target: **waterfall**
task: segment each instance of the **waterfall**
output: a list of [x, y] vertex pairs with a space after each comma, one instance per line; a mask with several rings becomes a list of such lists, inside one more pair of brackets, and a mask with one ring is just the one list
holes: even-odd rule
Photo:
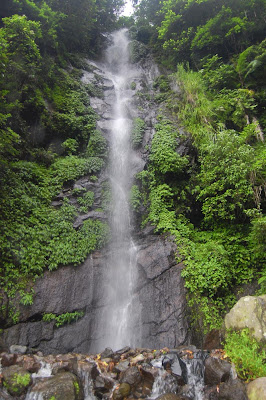
[[117, 350], [127, 345], [133, 346], [137, 345], [140, 335], [140, 309], [139, 302], [134, 292], [134, 286], [136, 270], [136, 262], [137, 250], [131, 236], [129, 195], [132, 182], [132, 164], [135, 156], [131, 146], [130, 136], [132, 125], [132, 120], [130, 116], [131, 100], [133, 96], [130, 86], [131, 80], [137, 72], [129, 62], [128, 40], [126, 30], [121, 30], [112, 34], [112, 44], [107, 48], [105, 66], [108, 78], [113, 82], [116, 100], [113, 106], [113, 118], [110, 122], [110, 161], [109, 174], [112, 197], [112, 204], [110, 216], [111, 235], [112, 235], [106, 272], [107, 280], [104, 293], [105, 301], [105, 310], [101, 313], [103, 331], [100, 345], [102, 349], [107, 346]]

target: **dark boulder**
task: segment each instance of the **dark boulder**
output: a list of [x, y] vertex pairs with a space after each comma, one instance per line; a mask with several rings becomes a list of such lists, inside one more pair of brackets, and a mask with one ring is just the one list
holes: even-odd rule
[[23, 394], [27, 389], [30, 385], [32, 381], [31, 376], [31, 374], [26, 370], [24, 368], [17, 365], [13, 365], [9, 367], [8, 367], [3, 370], [3, 379], [4, 385], [9, 393], [13, 396], [19, 396]]
[[58, 400], [83, 400], [83, 391], [78, 379], [75, 375], [69, 372], [64, 372], [51, 377], [46, 379], [42, 381], [38, 381], [32, 388], [30, 393], [34, 395], [35, 394], [41, 396], [39, 397], [47, 400], [54, 397]]
[[110, 391], [113, 387], [114, 381], [108, 376], [102, 375], [98, 375], [94, 381], [94, 388], [96, 396], [98, 396], [102, 399], [102, 395]]
[[203, 346], [203, 348], [207, 350], [211, 350], [221, 348], [221, 334], [219, 330], [217, 329], [213, 329], [206, 335], [205, 340]]
[[[218, 399], [221, 400], [248, 400], [245, 384], [238, 379], [233, 379], [235, 380], [230, 380], [227, 382], [221, 383], [221, 384], [219, 388], [219, 394]], [[256, 400], [263, 400], [261, 397], [261, 399], [257, 398]]]
[[1, 363], [3, 367], [7, 367], [16, 364], [17, 358], [17, 354], [15, 354], [5, 353], [1, 355]]
[[204, 378], [205, 384], [210, 385], [221, 384], [219, 383], [224, 382], [228, 380], [230, 376], [231, 369], [231, 365], [227, 362], [218, 358], [212, 357], [210, 357], [206, 359], [205, 364], [205, 371]]
[[121, 362], [116, 365], [115, 366], [113, 370], [115, 371], [113, 372], [118, 372], [118, 373], [126, 371], [129, 366], [129, 362], [127, 361], [123, 361]]
[[121, 383], [121, 385], [115, 389], [112, 399], [115, 400], [121, 400], [125, 398], [130, 394], [131, 390], [131, 388], [129, 384], [127, 383]]
[[0, 399], [3, 400], [14, 400], [14, 397], [10, 396], [9, 394], [5, 392], [0, 388]]
[[156, 398], [156, 400], [183, 400], [184, 398], [172, 393], [167, 393], [165, 394], [164, 394]]
[[19, 365], [20, 365], [25, 369], [31, 373], [35, 373], [40, 369], [41, 365], [39, 361], [33, 356], [29, 355], [25, 355], [21, 361], [19, 361]]
[[187, 369], [186, 365], [176, 353], [169, 353], [163, 358], [162, 363], [163, 367], [177, 377], [182, 378], [182, 380], [179, 379], [179, 384], [183, 384], [187, 383], [187, 378], [188, 380], [187, 373]]
[[132, 387], [136, 387], [141, 381], [141, 376], [140, 372], [138, 368], [133, 366], [133, 367], [128, 368], [127, 370], [122, 373], [121, 372], [120, 381], [122, 383], [127, 383]]
[[114, 354], [113, 350], [110, 348], [106, 348], [101, 354], [101, 359], [108, 358], [112, 358]]

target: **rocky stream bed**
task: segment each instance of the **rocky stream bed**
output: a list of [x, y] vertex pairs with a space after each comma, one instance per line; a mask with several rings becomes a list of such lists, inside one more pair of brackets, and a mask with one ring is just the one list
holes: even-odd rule
[[256, 382], [262, 380], [265, 386], [264, 378], [260, 378], [246, 385], [238, 379], [232, 365], [224, 359], [224, 352], [220, 349], [209, 351], [198, 350], [193, 346], [181, 347], [174, 349], [165, 348], [160, 350], [124, 348], [115, 352], [108, 348], [96, 355], [89, 355], [72, 353], [60, 355], [49, 355], [45, 356], [40, 352], [33, 354], [26, 354], [28, 348], [16, 345], [11, 347], [9, 352], [1, 353], [1, 377], [0, 400], [85, 400], [108, 399], [119, 400], [126, 399], [195, 400], [214, 400], [219, 399], [238, 400], [253, 399], [261, 400], [265, 398], [262, 391], [260, 397], [249, 397]]

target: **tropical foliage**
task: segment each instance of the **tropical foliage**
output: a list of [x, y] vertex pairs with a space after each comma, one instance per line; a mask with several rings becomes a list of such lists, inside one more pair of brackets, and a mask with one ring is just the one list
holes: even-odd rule
[[[148, 207], [144, 222], [150, 221], [156, 225], [158, 230], [175, 235], [180, 254], [186, 266], [182, 273], [188, 290], [193, 322], [200, 330], [214, 328], [220, 325], [223, 315], [234, 304], [242, 284], [258, 280], [260, 287], [259, 293], [265, 293], [266, 278], [264, 264], [265, 238], [265, 200], [266, 176], [264, 132], [265, 128], [265, 55], [264, 20], [266, 12], [266, 4], [264, 0], [249, 1], [173, 0], [158, 2], [143, 0], [138, 3], [137, 10], [136, 34], [140, 40], [145, 28], [149, 33], [143, 41], [151, 47], [158, 60], [165, 66], [175, 71], [171, 76], [160, 76], [153, 85], [163, 110], [157, 117], [158, 123], [151, 147], [148, 169], [137, 175], [137, 182], [142, 194], [142, 202]], [[188, 152], [182, 152], [185, 143]]]

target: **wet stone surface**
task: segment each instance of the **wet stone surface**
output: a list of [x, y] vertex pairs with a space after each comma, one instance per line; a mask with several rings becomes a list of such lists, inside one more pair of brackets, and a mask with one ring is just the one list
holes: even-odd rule
[[[0, 386], [0, 400], [34, 400], [38, 399], [49, 400], [54, 397], [58, 400], [95, 400], [99, 399], [122, 400], [145, 399], [156, 400], [247, 400], [246, 388], [244, 383], [237, 379], [233, 379], [231, 374], [227, 374], [231, 365], [222, 359], [224, 352], [218, 351], [212, 354], [183, 346], [173, 349], [164, 348], [160, 350], [152, 350], [147, 348], [135, 349], [127, 347], [115, 352], [109, 348], [96, 355], [91, 355], [75, 353], [52, 355], [32, 354], [19, 354], [1, 353], [2, 369], [2, 378]], [[217, 366], [216, 376], [220, 376], [219, 382], [204, 384], [204, 364], [211, 365], [213, 372]], [[27, 383], [17, 376], [27, 376]], [[221, 368], [227, 372], [221, 375]]]

